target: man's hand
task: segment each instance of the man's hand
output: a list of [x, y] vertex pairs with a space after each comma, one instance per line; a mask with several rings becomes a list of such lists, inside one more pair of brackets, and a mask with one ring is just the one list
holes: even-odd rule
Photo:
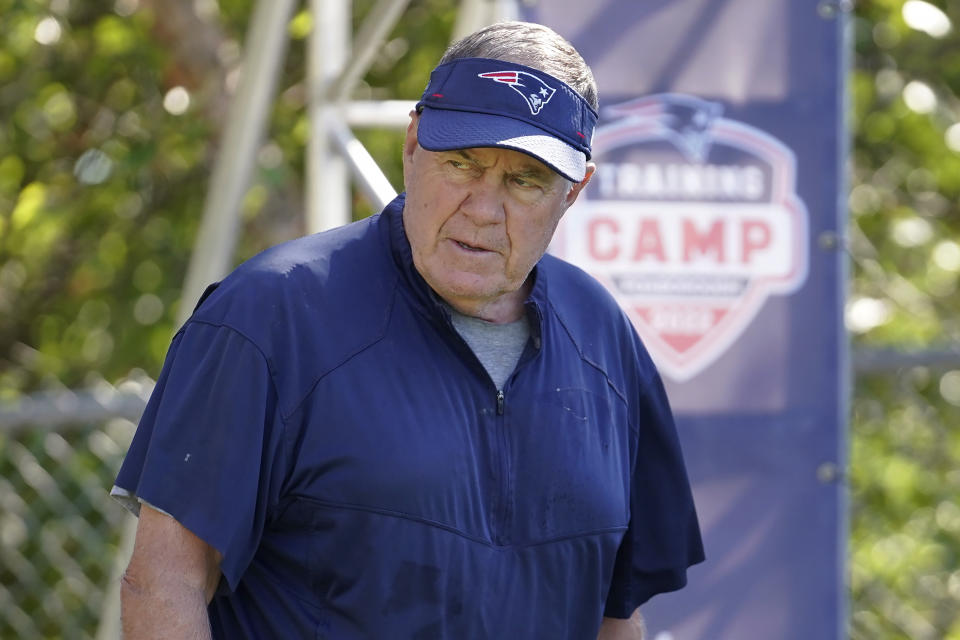
[[124, 640], [141, 640], [167, 638], [181, 638], [187, 640], [208, 640], [211, 635], [206, 607], [215, 592], [220, 576], [219, 564], [222, 557], [216, 550], [172, 518], [146, 505], [142, 505], [133, 554], [121, 583], [122, 626]]
[[645, 624], [638, 608], [629, 619], [621, 619], [604, 617], [598, 635], [598, 640], [644, 640], [645, 636]]

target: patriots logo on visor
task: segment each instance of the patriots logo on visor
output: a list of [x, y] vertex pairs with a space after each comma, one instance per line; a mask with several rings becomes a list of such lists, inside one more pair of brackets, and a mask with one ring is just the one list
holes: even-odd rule
[[500, 71], [477, 74], [479, 77], [493, 80], [500, 83], [506, 84], [523, 97], [533, 115], [538, 115], [544, 105], [548, 103], [556, 91], [535, 75], [521, 71]]

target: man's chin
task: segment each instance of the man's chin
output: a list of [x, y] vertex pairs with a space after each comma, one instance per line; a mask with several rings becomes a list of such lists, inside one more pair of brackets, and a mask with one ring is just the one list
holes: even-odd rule
[[450, 278], [443, 287], [432, 286], [435, 293], [454, 309], [462, 314], [480, 318], [494, 322], [504, 322], [516, 320], [522, 315], [523, 304], [528, 292], [524, 290], [523, 283], [516, 286], [509, 286], [501, 280], [478, 282], [474, 279], [458, 283], [455, 278]]

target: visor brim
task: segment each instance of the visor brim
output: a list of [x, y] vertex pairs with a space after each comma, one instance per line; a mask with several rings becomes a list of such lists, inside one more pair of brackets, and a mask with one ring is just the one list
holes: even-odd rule
[[421, 147], [430, 151], [443, 151], [482, 147], [504, 148], [523, 152], [539, 160], [565, 178], [574, 182], [581, 182], [586, 175], [587, 159], [584, 153], [561, 140], [528, 123], [505, 116], [457, 110], [434, 109], [426, 106], [421, 112], [418, 127], [418, 141]]

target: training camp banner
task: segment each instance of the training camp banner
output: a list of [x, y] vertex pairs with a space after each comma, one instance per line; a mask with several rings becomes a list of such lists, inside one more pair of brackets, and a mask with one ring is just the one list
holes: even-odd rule
[[568, 38], [590, 63], [600, 85], [601, 117], [592, 143], [598, 175], [562, 221], [550, 251], [588, 270], [610, 290], [634, 323], [663, 375], [675, 412], [699, 512], [708, 561], [689, 571], [689, 586], [678, 593], [659, 595], [643, 607], [650, 640], [826, 640], [842, 637], [844, 624], [845, 495], [842, 487], [847, 403], [847, 347], [841, 322], [846, 273], [840, 243], [845, 220], [843, 168], [847, 136], [843, 121], [846, 64], [844, 3], [773, 0], [667, 0], [574, 2], [569, 0], [540, 0], [523, 8], [521, 18], [547, 24]]

